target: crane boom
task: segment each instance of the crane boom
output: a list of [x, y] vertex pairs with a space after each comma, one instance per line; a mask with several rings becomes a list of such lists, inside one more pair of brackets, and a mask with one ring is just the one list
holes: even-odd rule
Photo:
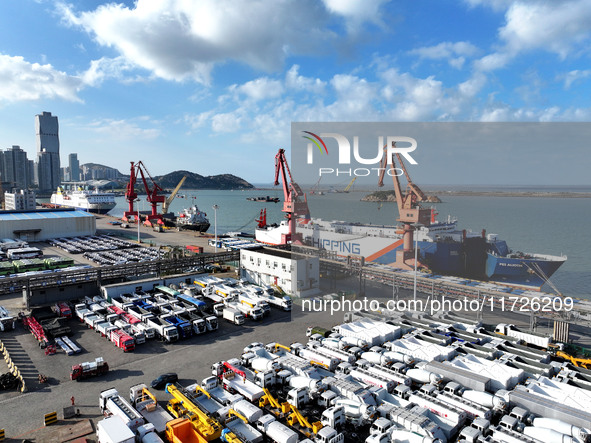
[[[431, 210], [421, 208], [418, 202], [426, 200], [426, 195], [412, 181], [408, 173], [400, 155], [398, 153], [388, 156], [388, 151], [387, 146], [384, 146], [384, 154], [380, 166], [378, 186], [382, 187], [384, 176], [388, 167], [394, 169], [396, 166], [395, 156], [408, 182], [406, 194], [402, 191], [402, 187], [399, 179], [398, 174], [392, 174], [394, 189], [399, 216], [396, 220], [403, 223], [404, 228], [403, 243], [403, 251], [396, 251], [396, 261], [395, 265], [403, 269], [411, 269], [410, 261], [414, 262], [414, 256], [415, 254], [413, 242], [414, 232], [418, 225], [429, 225], [431, 222]], [[395, 142], [391, 143], [395, 148]]]
[[165, 200], [162, 206], [162, 213], [165, 214], [167, 213], [170, 205], [176, 196], [181, 187], [184, 183], [187, 177], [185, 174], [176, 187], [172, 192], [169, 197]]
[[[305, 195], [298, 184], [294, 182], [286, 158], [284, 149], [280, 149], [275, 157], [275, 177], [274, 186], [279, 185], [279, 177], [280, 175], [283, 188], [284, 198], [283, 212], [288, 221], [290, 229], [290, 233], [288, 241], [292, 241], [295, 237], [295, 217], [300, 217], [309, 218], [309, 211]], [[303, 195], [303, 201], [299, 200]]]

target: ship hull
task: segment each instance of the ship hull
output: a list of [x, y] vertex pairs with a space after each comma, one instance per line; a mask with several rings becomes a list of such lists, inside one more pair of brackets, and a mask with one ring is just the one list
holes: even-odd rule
[[[530, 268], [524, 266], [510, 265], [512, 259], [487, 253], [490, 245], [483, 236], [462, 237], [458, 242], [447, 239], [431, 241], [417, 241], [419, 261], [433, 273], [456, 276], [480, 280], [487, 280], [501, 284], [539, 290], [545, 282], [543, 278], [526, 271]], [[300, 224], [297, 231], [301, 235], [304, 244], [332, 252], [339, 256], [358, 255], [365, 257], [365, 261], [394, 266], [397, 252], [403, 250], [402, 234], [392, 234], [394, 228], [369, 226], [367, 230], [381, 229], [377, 234], [365, 236], [358, 234], [344, 233], [308, 227]], [[529, 263], [531, 267], [539, 266], [545, 276], [549, 278], [567, 258], [551, 256], [533, 255]], [[341, 229], [346, 225], [338, 225]]]
[[488, 253], [486, 265], [486, 272], [487, 278], [491, 281], [507, 285], [528, 288], [535, 287], [539, 288], [544, 284], [546, 279], [553, 275], [566, 260], [566, 257], [555, 257], [547, 256], [543, 260], [538, 258], [514, 258], [498, 256]]
[[73, 208], [92, 213], [104, 215], [111, 211], [115, 206], [115, 204], [106, 206], [97, 206], [91, 205], [87, 207], [66, 204], [52, 203], [54, 205], [58, 207], [69, 208]]
[[200, 232], [206, 232], [210, 228], [210, 224], [209, 223], [205, 223], [187, 224], [177, 223], [177, 227], [180, 229], [184, 230], [188, 230]]

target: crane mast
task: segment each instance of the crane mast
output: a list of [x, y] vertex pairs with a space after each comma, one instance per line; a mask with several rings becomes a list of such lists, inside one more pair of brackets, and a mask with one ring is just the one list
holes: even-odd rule
[[[388, 166], [394, 170], [398, 163], [407, 180], [407, 191], [403, 192], [398, 175], [392, 173], [396, 201], [399, 214], [397, 220], [403, 224], [403, 250], [396, 251], [396, 259], [395, 266], [404, 269], [412, 269], [414, 266], [414, 260], [415, 252], [413, 243], [414, 239], [414, 231], [417, 227], [416, 224], [425, 225], [431, 225], [431, 210], [420, 207], [419, 202], [426, 200], [426, 195], [422, 192], [418, 186], [413, 183], [399, 154], [394, 152], [388, 159], [388, 148], [385, 146], [380, 168], [378, 184], [379, 188], [383, 186], [383, 179]], [[395, 141], [391, 144], [395, 147]], [[397, 162], [394, 159], [395, 154]]]
[[[163, 204], [166, 200], [164, 196], [158, 193], [163, 192], [162, 188], [158, 185], [149, 173], [142, 161], [135, 163], [131, 161], [130, 180], [127, 186], [125, 197], [128, 203], [128, 211], [125, 212], [123, 219], [130, 222], [130, 217], [135, 217], [139, 223], [139, 210], [134, 210], [134, 203], [138, 196], [135, 190], [135, 186], [138, 175], [141, 176], [147, 196], [147, 200], [151, 205], [151, 213], [146, 218], [145, 224], [152, 226], [152, 221], [156, 220], [158, 224], [163, 224], [162, 218], [162, 214], [158, 213], [157, 204], [159, 203]], [[151, 180], [152, 187], [151, 188], [145, 175]]]
[[[280, 175], [283, 188], [284, 198], [284, 202], [282, 211], [284, 212], [289, 224], [290, 237], [287, 241], [292, 241], [295, 237], [295, 218], [300, 217], [309, 218], [309, 211], [306, 196], [303, 192], [298, 184], [294, 182], [286, 158], [284, 149], [280, 149], [275, 157], [275, 177], [274, 186], [279, 185], [279, 179]], [[298, 200], [303, 196], [303, 201]]]

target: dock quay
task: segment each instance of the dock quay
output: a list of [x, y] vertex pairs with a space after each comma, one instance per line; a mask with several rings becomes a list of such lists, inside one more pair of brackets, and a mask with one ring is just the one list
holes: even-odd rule
[[[428, 296], [432, 301], [442, 297], [457, 299], [477, 300], [483, 308], [503, 310], [509, 307], [513, 310], [528, 314], [532, 312], [550, 318], [562, 318], [574, 323], [589, 325], [591, 321], [591, 301], [545, 292], [520, 289], [482, 281], [456, 277], [445, 277], [431, 274], [417, 273], [416, 280], [414, 271], [397, 270], [389, 266], [364, 262], [363, 257], [353, 256], [343, 259], [316, 248], [298, 245], [292, 247], [293, 253], [319, 256], [321, 277], [328, 281], [327, 286], [334, 286], [339, 276], [350, 276], [358, 279], [359, 294], [365, 294], [366, 282], [376, 282], [393, 288], [393, 295], [402, 290], [414, 291], [416, 286], [416, 293]], [[569, 307], [565, 309], [553, 309], [545, 310], [540, 304], [540, 309], [535, 309], [541, 302], [551, 304], [555, 300], [569, 301]]]

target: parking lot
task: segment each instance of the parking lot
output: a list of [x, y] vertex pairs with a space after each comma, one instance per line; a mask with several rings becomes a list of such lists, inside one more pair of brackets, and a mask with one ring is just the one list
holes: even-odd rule
[[[245, 346], [256, 341], [266, 343], [274, 341], [287, 344], [297, 341], [305, 341], [306, 326], [316, 323], [329, 326], [341, 322], [343, 317], [333, 318], [324, 313], [311, 313], [304, 316], [297, 305], [292, 313], [274, 309], [271, 315], [260, 322], [248, 321], [241, 327], [220, 319], [220, 326], [218, 330], [170, 344], [166, 344], [152, 340], [138, 346], [134, 352], [124, 353], [110, 342], [75, 319], [71, 319], [72, 339], [84, 350], [80, 355], [68, 356], [61, 352], [55, 355], [46, 356], [31, 334], [18, 325], [17, 330], [5, 333], [0, 337], [25, 378], [28, 392], [0, 392], [0, 428], [5, 428], [7, 436], [13, 437], [21, 435], [41, 427], [44, 415], [55, 410], [60, 418], [62, 408], [70, 405], [70, 398], [74, 395], [76, 404], [83, 417], [98, 418], [98, 394], [105, 389], [113, 387], [126, 396], [130, 386], [143, 382], [148, 384], [160, 374], [167, 372], [178, 372], [181, 384], [187, 385], [210, 375], [210, 367], [213, 362], [239, 356]], [[106, 376], [75, 382], [69, 380], [70, 367], [74, 364], [93, 360], [97, 357], [103, 357], [110, 367], [110, 371]], [[49, 377], [48, 385], [39, 385], [37, 378], [39, 372]], [[156, 393], [159, 400], [167, 400], [169, 396], [161, 391]], [[1, 372], [5, 372], [6, 368], [2, 367]]]

